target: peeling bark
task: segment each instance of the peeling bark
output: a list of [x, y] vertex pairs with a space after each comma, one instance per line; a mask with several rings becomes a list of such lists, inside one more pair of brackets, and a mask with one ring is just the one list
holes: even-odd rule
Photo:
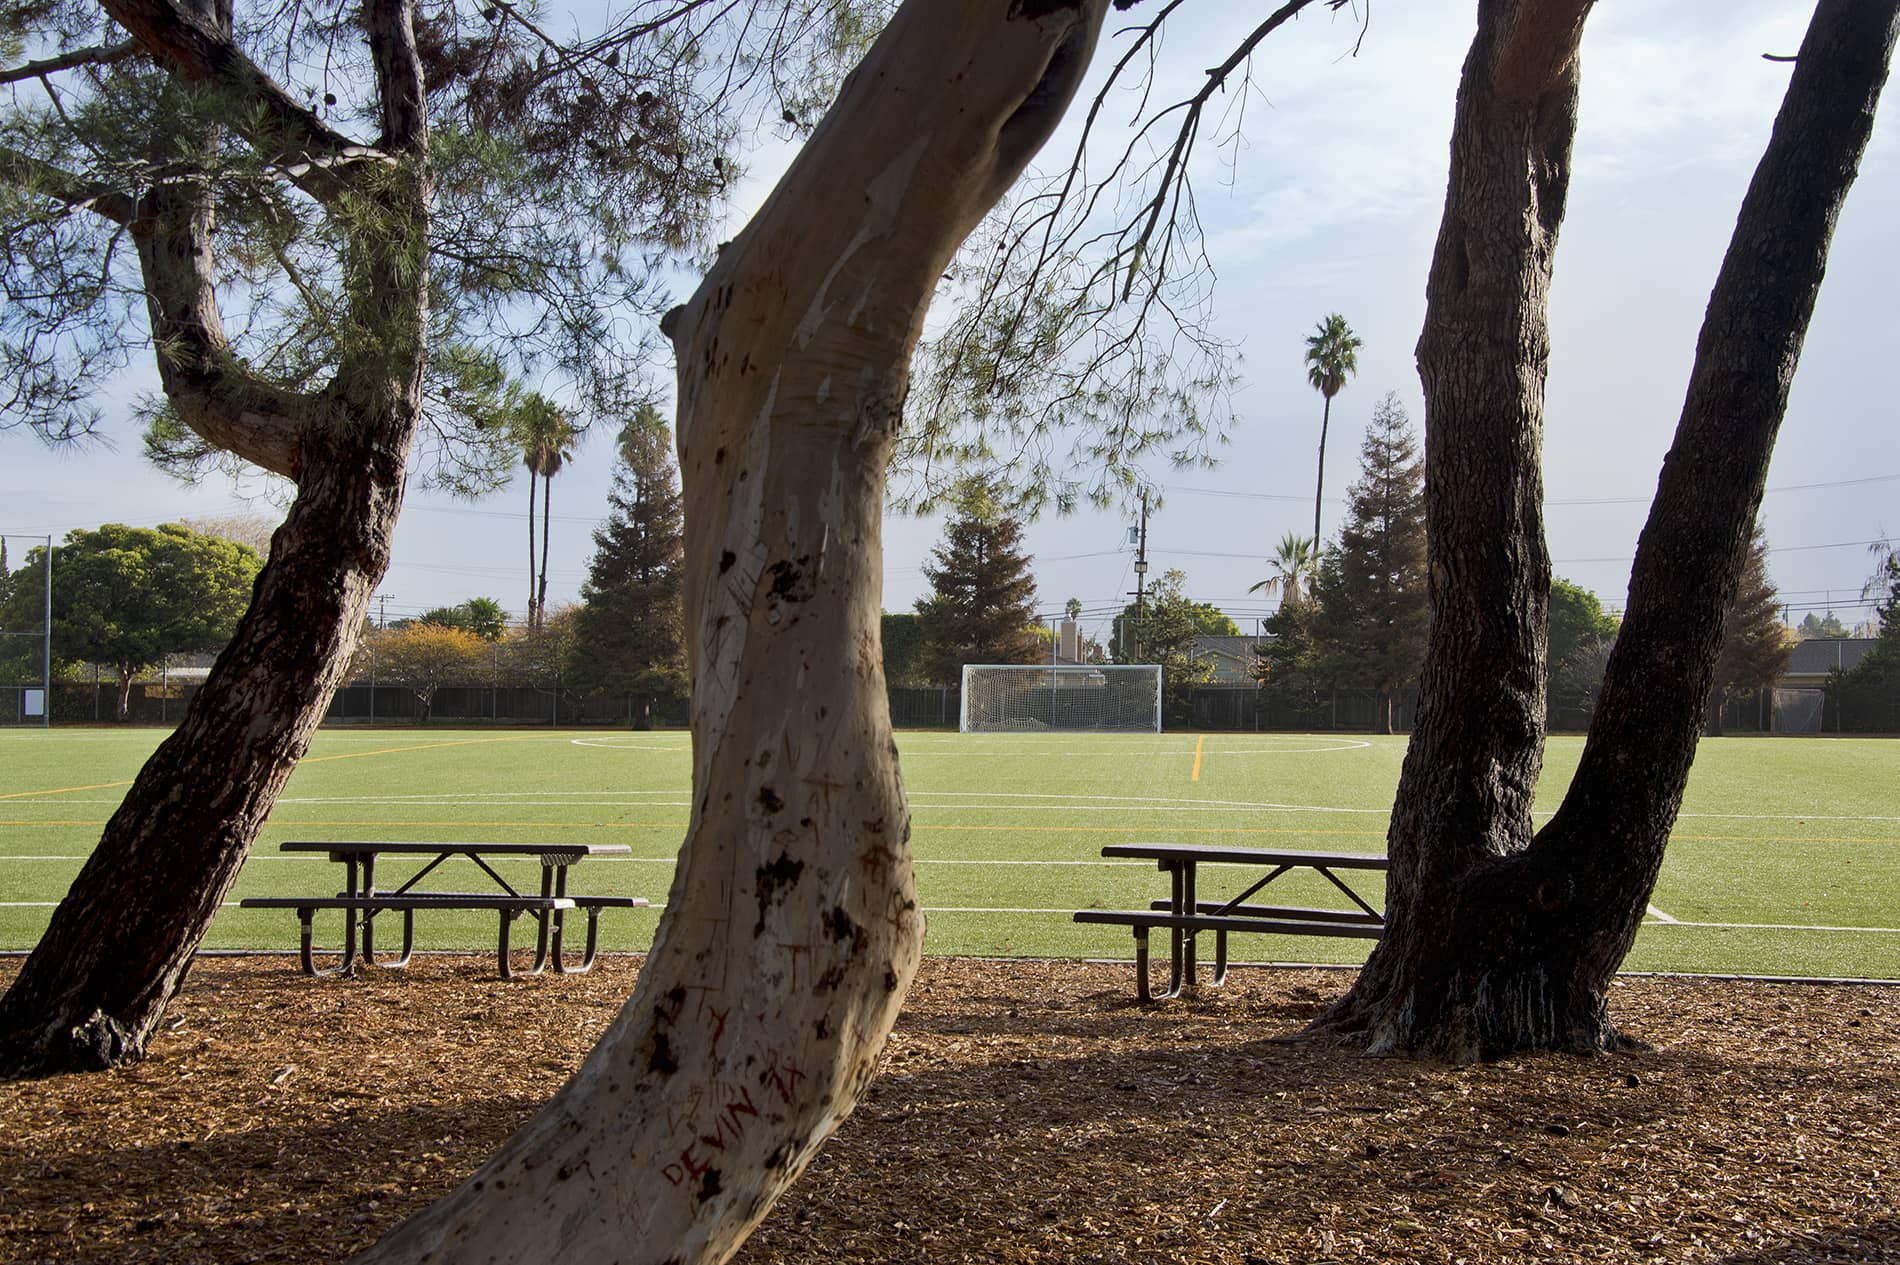
[[712, 1262], [729, 1256], [864, 1092], [918, 960], [923, 924], [912, 887], [908, 815], [886, 708], [879, 645], [883, 484], [925, 306], [953, 252], [1055, 126], [1090, 56], [1106, 0], [1066, 4], [909, 0], [887, 29], [753, 223], [727, 247], [692, 299], [665, 323], [678, 357], [695, 803], [662, 924], [636, 992], [587, 1062], [555, 1099], [459, 1190], [395, 1231], [358, 1261]]
[[1579, 772], [1558, 814], [1533, 838], [1529, 808], [1542, 757], [1549, 566], [1542, 528], [1540, 460], [1546, 293], [1564, 198], [1577, 92], [1576, 46], [1587, 3], [1486, 0], [1460, 92], [1446, 212], [1433, 265], [1419, 364], [1427, 399], [1427, 489], [1433, 619], [1417, 727], [1404, 767], [1389, 838], [1388, 929], [1352, 990], [1312, 1026], [1384, 1051], [1468, 1061], [1523, 1050], [1603, 1051], [1627, 1043], [1608, 1015], [1607, 990], [1641, 923], [1692, 761], [1726, 607], [1743, 567], [1767, 466], [1839, 208], [1852, 182], [1890, 58], [1900, 1], [1821, 0], [1712, 296], [1681, 421], [1637, 555], [1629, 606]]

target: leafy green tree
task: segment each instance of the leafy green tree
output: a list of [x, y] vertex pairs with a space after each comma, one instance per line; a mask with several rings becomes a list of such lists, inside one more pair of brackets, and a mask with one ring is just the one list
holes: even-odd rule
[[1597, 690], [1618, 625], [1616, 617], [1604, 611], [1596, 594], [1559, 577], [1552, 580], [1549, 603], [1548, 659], [1550, 710], [1554, 717], [1559, 710], [1586, 716], [1594, 705]]
[[1723, 705], [1728, 697], [1772, 686], [1787, 670], [1793, 651], [1780, 617], [1779, 595], [1768, 574], [1766, 532], [1758, 521], [1755, 525], [1739, 586], [1724, 612], [1721, 646], [1717, 656], [1708, 712], [1710, 732], [1721, 733]]
[[922, 676], [937, 684], [959, 682], [963, 664], [1035, 663], [1047, 660], [1046, 646], [1037, 636], [1036, 593], [1029, 557], [1022, 552], [1022, 524], [1002, 504], [990, 482], [972, 477], [959, 484], [942, 540], [922, 569], [933, 591], [915, 604], [924, 628], [924, 645], [918, 661]]
[[493, 650], [492, 643], [468, 629], [435, 623], [422, 619], [375, 633], [372, 640], [379, 680], [408, 687], [418, 701], [418, 723], [428, 723], [435, 692], [445, 686], [474, 684], [489, 671]]
[[1875, 645], [1856, 667], [1839, 675], [1837, 684], [1853, 687], [1900, 688], [1900, 551], [1889, 551], [1885, 555], [1879, 572], [1871, 578], [1865, 593], [1874, 600], [1878, 624]]
[[925, 641], [925, 626], [923, 617], [914, 612], [887, 612], [880, 614], [880, 634], [886, 683], [890, 686], [914, 686], [927, 684], [919, 665]]
[[684, 694], [687, 681], [682, 599], [682, 513], [670, 432], [657, 412], [646, 407], [622, 429], [607, 521], [594, 533], [595, 549], [575, 620], [574, 643], [568, 675], [577, 688], [628, 693], [637, 696], [635, 726], [648, 727], [653, 696]]
[[[216, 650], [226, 643], [248, 603], [263, 559], [251, 548], [170, 524], [152, 530], [109, 523], [94, 531], [71, 531], [58, 548], [52, 575], [52, 654], [60, 664], [96, 663], [112, 667], [117, 677], [116, 717], [125, 720], [133, 677], [172, 654]], [[17, 598], [1, 624], [25, 628], [39, 622], [46, 550], [34, 549], [16, 584]]]
[[1838, 617], [1834, 611], [1830, 610], [1822, 617], [1810, 611], [1796, 628], [1797, 635], [1803, 639], [1833, 639], [1848, 638], [1852, 632]]
[[1423, 464], [1408, 416], [1395, 395], [1388, 393], [1376, 406], [1362, 446], [1360, 479], [1349, 489], [1347, 516], [1333, 548], [1324, 555], [1314, 585], [1309, 649], [1301, 667], [1317, 684], [1369, 686], [1378, 692], [1380, 731], [1390, 733], [1393, 691], [1420, 679], [1430, 614], [1427, 587]]
[[404, 622], [424, 623], [467, 631], [489, 642], [500, 641], [508, 622], [508, 614], [494, 598], [476, 597], [451, 607], [437, 607], [424, 612], [413, 621]]
[[1162, 670], [1163, 724], [1179, 726], [1190, 721], [1192, 690], [1207, 683], [1215, 673], [1212, 662], [1195, 656], [1195, 640], [1202, 636], [1236, 636], [1240, 630], [1232, 620], [1212, 604], [1190, 600], [1185, 591], [1187, 577], [1182, 570], [1170, 569], [1153, 585], [1140, 607], [1133, 603], [1124, 608], [1109, 649], [1115, 663], [1158, 663]]
[[1313, 533], [1311, 539], [1316, 551], [1321, 540], [1321, 506], [1324, 484], [1324, 470], [1331, 401], [1356, 371], [1356, 352], [1363, 344], [1340, 313], [1331, 313], [1317, 324], [1315, 332], [1307, 338], [1304, 359], [1307, 366], [1309, 383], [1323, 398], [1322, 431], [1319, 444]]
[[546, 613], [540, 625], [531, 627], [524, 622], [512, 626], [501, 640], [497, 671], [507, 679], [525, 682], [539, 691], [556, 695], [564, 694], [571, 684], [567, 676], [574, 659], [575, 636], [580, 606], [572, 604], [555, 607]]
[[1548, 661], [1553, 675], [1566, 669], [1581, 656], [1587, 655], [1597, 646], [1614, 638], [1618, 624], [1617, 618], [1603, 610], [1600, 600], [1594, 593], [1557, 576], [1551, 582], [1548, 651]]

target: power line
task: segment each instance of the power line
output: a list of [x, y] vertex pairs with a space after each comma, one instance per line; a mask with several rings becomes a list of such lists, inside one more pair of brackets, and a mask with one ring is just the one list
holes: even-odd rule
[[[1301, 494], [1283, 494], [1167, 485], [1160, 488], [1166, 495], [1182, 494], [1255, 500], [1307, 503], [1311, 498]], [[1767, 494], [1820, 490], [1866, 485], [1900, 480], [1900, 473], [1794, 485], [1784, 485], [1766, 488]], [[1548, 506], [1585, 506], [1631, 504], [1649, 504], [1653, 499], [1653, 494], [1614, 497], [1545, 499]], [[1327, 498], [1334, 503], [1343, 503], [1344, 497]]]

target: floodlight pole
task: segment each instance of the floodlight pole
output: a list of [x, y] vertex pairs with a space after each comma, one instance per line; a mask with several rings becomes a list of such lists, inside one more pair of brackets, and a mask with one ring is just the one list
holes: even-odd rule
[[44, 582], [42, 661], [42, 728], [49, 728], [52, 703], [50, 684], [50, 644], [52, 597], [53, 535], [46, 536], [46, 558]]
[[[375, 720], [375, 706], [378, 677], [377, 673], [378, 649], [376, 642], [372, 640], [370, 646], [371, 670], [371, 688], [368, 711], [368, 724], [373, 727]], [[386, 628], [386, 605], [393, 595], [385, 593], [378, 593], [373, 598], [379, 605], [378, 628], [379, 632]]]
[[53, 728], [53, 536], [46, 534], [46, 601], [40, 615], [40, 727], [47, 730]]

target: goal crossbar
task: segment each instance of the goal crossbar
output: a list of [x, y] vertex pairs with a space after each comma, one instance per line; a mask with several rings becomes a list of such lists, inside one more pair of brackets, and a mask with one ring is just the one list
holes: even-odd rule
[[963, 667], [959, 727], [961, 732], [1159, 732], [1161, 728], [1161, 670], [1159, 665], [968, 665]]

